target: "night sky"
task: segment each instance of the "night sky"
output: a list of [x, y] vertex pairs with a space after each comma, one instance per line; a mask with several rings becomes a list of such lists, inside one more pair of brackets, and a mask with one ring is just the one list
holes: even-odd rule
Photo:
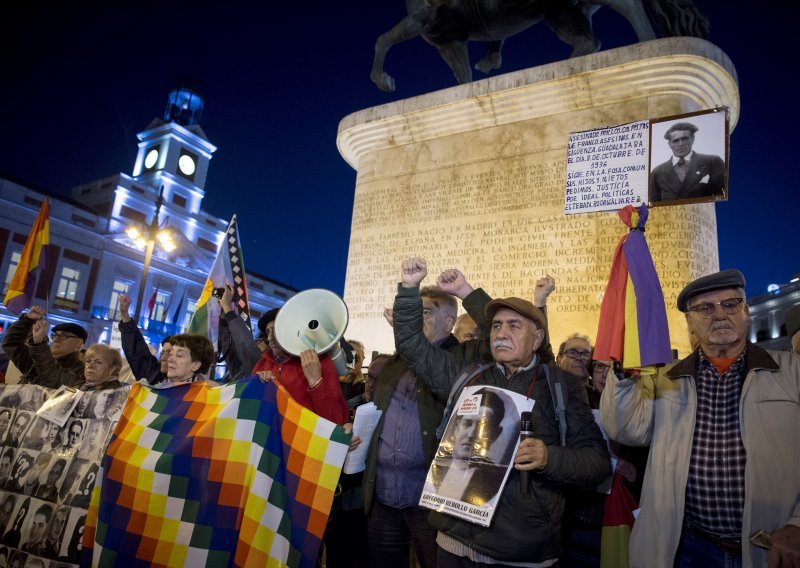
[[[375, 39], [405, 15], [401, 0], [356, 0], [347, 2], [285, 3], [134, 2], [20, 3], [0, 21], [0, 175], [65, 195], [71, 187], [120, 172], [131, 173], [136, 153], [136, 134], [164, 111], [168, 90], [180, 84], [192, 85], [205, 97], [206, 105], [201, 123], [211, 142], [219, 147], [210, 166], [203, 209], [224, 219], [238, 213], [246, 267], [298, 289], [322, 287], [343, 293], [356, 172], [337, 153], [336, 136], [339, 121], [351, 112], [455, 85], [453, 77], [434, 49], [419, 38], [396, 46], [388, 55], [386, 67], [399, 83], [395, 94], [382, 93], [368, 80]], [[717, 204], [721, 268], [739, 267], [746, 273], [749, 294], [763, 293], [770, 282], [787, 282], [800, 267], [796, 173], [798, 121], [796, 107], [796, 25], [800, 11], [794, 2], [769, 3], [770, 14], [737, 13], [729, 7], [736, 3], [695, 0], [712, 24], [711, 40], [730, 56], [738, 72], [742, 115], [731, 138], [729, 202]], [[502, 73], [565, 59], [570, 50], [542, 23], [507, 41]], [[636, 38], [623, 17], [603, 7], [594, 17], [595, 32], [606, 49], [634, 42]], [[484, 47], [477, 43], [472, 50], [474, 63]]]

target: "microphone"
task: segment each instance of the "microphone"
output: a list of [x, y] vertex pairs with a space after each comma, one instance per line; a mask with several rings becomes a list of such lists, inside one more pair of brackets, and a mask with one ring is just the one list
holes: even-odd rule
[[[534, 437], [532, 418], [531, 412], [526, 411], [521, 413], [520, 428], [520, 442], [526, 439]], [[530, 492], [531, 472], [529, 471], [520, 471], [520, 490], [522, 494], [527, 494]]]

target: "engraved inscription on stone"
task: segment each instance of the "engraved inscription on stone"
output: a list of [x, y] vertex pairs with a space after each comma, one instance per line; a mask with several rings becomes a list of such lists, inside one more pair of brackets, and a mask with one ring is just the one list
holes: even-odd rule
[[[489, 170], [484, 163], [394, 178], [378, 179], [358, 187], [355, 200], [345, 296], [350, 312], [351, 322], [347, 337], [368, 339], [368, 350], [394, 351], [391, 330], [381, 318], [384, 307], [391, 306], [399, 277], [399, 263], [408, 256], [422, 256], [428, 261], [430, 275], [423, 284], [433, 284], [440, 270], [452, 267], [461, 269], [473, 285], [482, 287], [494, 297], [517, 296], [532, 299], [536, 280], [547, 273], [555, 277], [558, 285], [548, 304], [552, 339], [556, 344], [572, 332], [586, 333], [594, 340], [603, 295], [616, 245], [627, 230], [614, 212], [563, 216], [565, 160], [551, 158], [541, 162], [522, 163], [517, 159], [512, 167], [496, 164]], [[667, 306], [673, 308], [678, 293], [688, 280], [704, 273], [717, 264], [715, 216], [708, 205], [653, 209], [646, 234], [663, 287]], [[681, 315], [670, 311], [673, 345], [685, 352], [689, 351]]]

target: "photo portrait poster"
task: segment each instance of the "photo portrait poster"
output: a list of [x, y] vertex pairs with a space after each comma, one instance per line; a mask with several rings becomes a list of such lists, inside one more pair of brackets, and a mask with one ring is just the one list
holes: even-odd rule
[[565, 200], [564, 211], [565, 215], [605, 211], [616, 211], [629, 204], [637, 207], [643, 203], [658, 206], [720, 201], [728, 198], [729, 110], [726, 106], [712, 109], [639, 121], [570, 133], [567, 147]]
[[419, 504], [424, 507], [458, 517], [483, 526], [489, 526], [515, 456], [519, 440], [520, 417], [522, 412], [533, 410], [534, 401], [522, 395], [493, 386], [472, 386], [464, 389], [458, 398], [434, 459], [428, 472]]
[[73, 389], [53, 390], [34, 385], [0, 385], [0, 566], [4, 559], [8, 566], [42, 566], [46, 568], [61, 568], [77, 565], [81, 560], [83, 529], [100, 462], [119, 418], [130, 387], [83, 392], [77, 397]]

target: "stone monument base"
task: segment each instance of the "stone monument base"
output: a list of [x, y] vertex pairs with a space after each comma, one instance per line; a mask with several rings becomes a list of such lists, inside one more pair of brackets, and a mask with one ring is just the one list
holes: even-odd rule
[[[402, 259], [418, 255], [428, 260], [429, 276], [423, 284], [433, 284], [441, 269], [460, 268], [475, 287], [481, 286], [493, 297], [516, 296], [532, 299], [536, 279], [548, 273], [556, 278], [556, 289], [547, 305], [553, 348], [573, 332], [588, 335], [594, 344], [601, 304], [615, 247], [627, 230], [614, 212], [564, 215], [568, 133], [728, 105], [732, 130], [738, 118], [739, 104], [736, 72], [726, 55], [707, 41], [690, 38], [674, 38], [652, 41], [512, 73], [360, 111], [341, 120], [337, 143], [344, 158], [358, 171], [344, 299], [351, 315], [346, 337], [363, 341], [368, 351], [394, 352], [393, 334], [381, 314], [393, 302]], [[684, 356], [690, 349], [684, 318], [675, 305], [677, 294], [688, 281], [719, 269], [714, 203], [652, 208], [646, 235], [664, 291], [673, 346]]]

